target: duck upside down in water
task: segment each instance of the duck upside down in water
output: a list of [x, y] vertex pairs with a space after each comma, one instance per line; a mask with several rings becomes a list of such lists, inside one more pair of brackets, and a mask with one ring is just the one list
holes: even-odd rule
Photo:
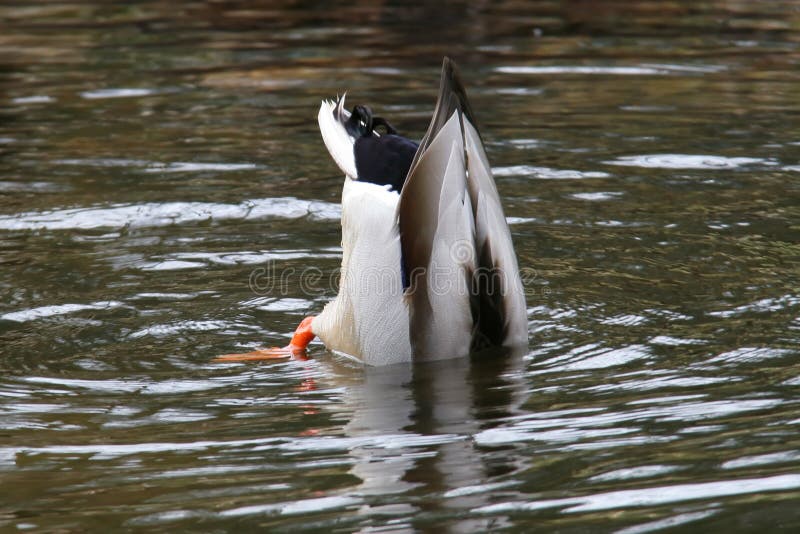
[[491, 347], [519, 348], [527, 345], [527, 320], [525, 299], [511, 237], [476, 122], [454, 62], [444, 58], [438, 100], [427, 133], [419, 144], [401, 136], [385, 119], [375, 116], [367, 106], [354, 106], [352, 113], [344, 109], [344, 98], [321, 104], [318, 120], [324, 143], [345, 177], [342, 195], [342, 261], [339, 294], [316, 316], [303, 319], [288, 346], [220, 357], [224, 361], [279, 358], [303, 353], [313, 337], [319, 337], [329, 349], [350, 355], [371, 366], [459, 357]]

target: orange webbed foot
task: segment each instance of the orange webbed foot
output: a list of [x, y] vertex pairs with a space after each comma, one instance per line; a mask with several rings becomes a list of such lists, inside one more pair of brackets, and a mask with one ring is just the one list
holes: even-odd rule
[[259, 349], [251, 352], [227, 354], [215, 357], [214, 362], [239, 362], [248, 361], [271, 360], [291, 358], [296, 356], [304, 360], [305, 349], [297, 354], [288, 347], [275, 347], [264, 349]]
[[306, 348], [315, 335], [312, 331], [311, 324], [313, 320], [313, 316], [305, 318], [297, 328], [290, 343], [284, 347], [276, 347], [264, 349], [259, 349], [251, 352], [221, 355], [215, 358], [214, 361], [219, 362], [231, 362], [254, 361], [293, 358], [300, 360], [307, 360]]

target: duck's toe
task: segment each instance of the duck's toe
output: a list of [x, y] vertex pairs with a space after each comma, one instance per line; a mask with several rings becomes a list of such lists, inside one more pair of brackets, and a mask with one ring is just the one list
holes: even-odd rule
[[220, 362], [239, 362], [248, 361], [271, 360], [294, 358], [300, 360], [304, 360], [308, 359], [305, 348], [301, 348], [291, 345], [284, 347], [275, 347], [263, 349], [259, 349], [251, 352], [228, 354], [217, 356], [213, 361]]

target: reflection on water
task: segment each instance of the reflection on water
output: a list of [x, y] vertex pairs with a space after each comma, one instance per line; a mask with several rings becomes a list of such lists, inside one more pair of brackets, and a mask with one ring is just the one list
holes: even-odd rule
[[[13, 530], [182, 529], [333, 529], [345, 531], [650, 531], [800, 528], [800, 454], [798, 396], [800, 156], [797, 3], [717, 1], [686, 3], [588, 1], [408, 4], [359, 2], [333, 7], [234, 1], [169, 3], [151, 0], [130, 5], [74, 1], [0, 7], [3, 118], [0, 127], [0, 481], [0, 526]], [[347, 90], [351, 101], [368, 103], [409, 136], [421, 138], [435, 100], [439, 66], [444, 53], [459, 61], [482, 129], [526, 279], [531, 349], [521, 356], [367, 370], [312, 343], [311, 359], [248, 365], [211, 363], [218, 354], [280, 343], [304, 315], [318, 312], [332, 295], [340, 257], [340, 177], [319, 138], [315, 118], [319, 101]]]

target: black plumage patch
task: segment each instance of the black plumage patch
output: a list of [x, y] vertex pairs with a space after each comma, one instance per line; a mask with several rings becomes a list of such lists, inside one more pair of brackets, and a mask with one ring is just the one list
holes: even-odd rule
[[363, 136], [356, 139], [354, 147], [354, 153], [358, 180], [381, 185], [389, 185], [393, 191], [400, 193], [418, 146], [416, 143], [404, 137], [394, 134], [384, 134], [379, 137], [375, 135]]
[[[374, 116], [368, 106], [356, 105], [344, 126], [348, 133], [355, 139], [354, 148], [354, 157], [359, 181], [369, 182], [379, 185], [389, 185], [392, 190], [399, 193], [401, 190], [418, 147], [417, 143], [400, 135], [390, 123], [381, 117]], [[375, 132], [381, 127], [385, 128], [385, 133], [380, 135]]]

